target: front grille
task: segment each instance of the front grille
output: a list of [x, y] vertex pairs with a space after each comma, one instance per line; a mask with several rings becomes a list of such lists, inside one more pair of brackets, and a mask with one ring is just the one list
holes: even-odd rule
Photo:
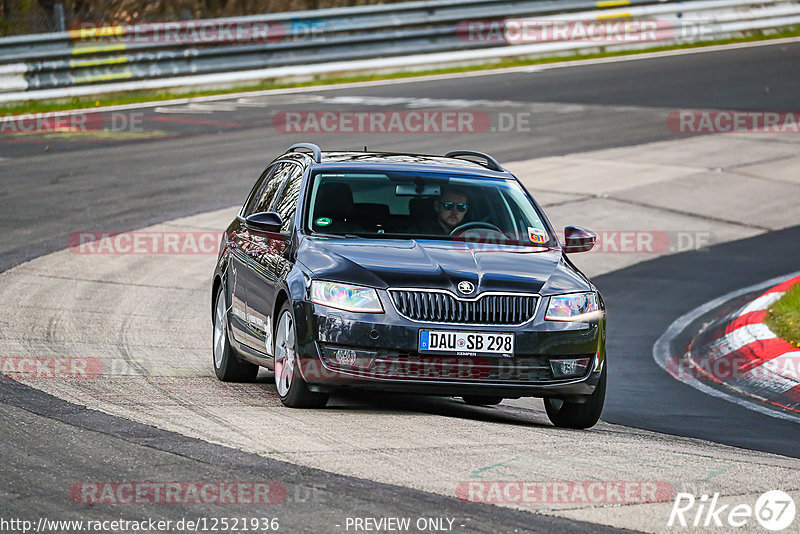
[[412, 320], [435, 322], [492, 325], [519, 325], [531, 320], [536, 310], [537, 296], [531, 295], [483, 294], [476, 300], [462, 300], [447, 292], [389, 289], [391, 299], [398, 313]]

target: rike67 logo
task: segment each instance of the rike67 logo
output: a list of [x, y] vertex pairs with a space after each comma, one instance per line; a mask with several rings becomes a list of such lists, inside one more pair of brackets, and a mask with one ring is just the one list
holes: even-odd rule
[[697, 498], [692, 493], [677, 493], [667, 524], [668, 527], [720, 527], [728, 529], [732, 527], [743, 527], [750, 524], [753, 518], [765, 529], [772, 531], [781, 531], [793, 524], [796, 511], [795, 503], [791, 496], [785, 492], [778, 490], [764, 492], [757, 500], [754, 506], [747, 504], [719, 504], [720, 493], [715, 493], [711, 496], [704, 494]]

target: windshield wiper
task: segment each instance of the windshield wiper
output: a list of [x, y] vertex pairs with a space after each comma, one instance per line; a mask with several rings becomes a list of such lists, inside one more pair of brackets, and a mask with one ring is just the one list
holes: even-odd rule
[[360, 238], [361, 236], [349, 233], [345, 234], [335, 234], [320, 232], [314, 232], [311, 237], [329, 237], [341, 239]]
[[332, 238], [345, 239], [345, 236], [340, 234], [333, 234], [321, 232], [315, 232], [310, 236], [313, 237], [328, 237]]

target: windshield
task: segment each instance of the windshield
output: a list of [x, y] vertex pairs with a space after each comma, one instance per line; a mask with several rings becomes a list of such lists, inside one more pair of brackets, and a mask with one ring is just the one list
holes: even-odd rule
[[381, 173], [328, 173], [320, 172], [313, 177], [305, 222], [307, 229], [316, 234], [352, 235], [377, 238], [404, 238], [473, 241], [522, 246], [548, 246], [551, 238], [534, 206], [518, 183], [512, 180], [433, 174], [395, 172]]

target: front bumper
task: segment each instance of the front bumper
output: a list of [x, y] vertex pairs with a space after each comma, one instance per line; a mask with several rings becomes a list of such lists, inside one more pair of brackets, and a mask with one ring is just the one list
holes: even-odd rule
[[[388, 300], [384, 301], [385, 313], [351, 313], [304, 301], [295, 302], [295, 311], [300, 369], [304, 379], [313, 390], [322, 391], [344, 387], [442, 396], [487, 395], [514, 398], [526, 396], [572, 398], [580, 399], [592, 393], [598, 381], [605, 357], [605, 326], [603, 317], [589, 322], [566, 322], [544, 321], [545, 306], [539, 305], [533, 320], [521, 326], [465, 325], [450, 323], [426, 323], [411, 320], [398, 314]], [[514, 333], [515, 355], [507, 357], [472, 354], [434, 354], [420, 353], [418, 344], [420, 329], [471, 332]], [[549, 359], [581, 358], [592, 358], [590, 368], [581, 376], [559, 379], [555, 378], [550, 367]], [[344, 365], [333, 356], [337, 349], [355, 349], [362, 357]]]

